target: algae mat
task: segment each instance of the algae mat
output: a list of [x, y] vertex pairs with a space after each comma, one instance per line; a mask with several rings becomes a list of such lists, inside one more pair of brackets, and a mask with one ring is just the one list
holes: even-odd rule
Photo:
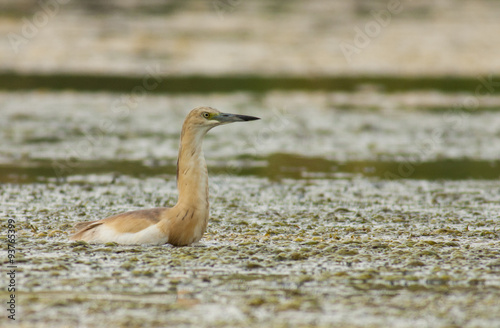
[[[218, 176], [212, 178], [212, 216], [207, 233], [198, 246], [176, 248], [169, 246], [154, 247], [106, 245], [90, 245], [83, 242], [68, 242], [68, 230], [74, 222], [103, 217], [119, 210], [174, 204], [176, 192], [174, 179], [115, 177], [111, 175], [70, 176], [65, 184], [5, 184], [1, 186], [2, 227], [6, 225], [7, 218], [15, 219], [17, 244], [18, 321], [22, 327], [100, 327], [104, 326], [137, 327], [193, 326], [204, 327], [493, 327], [500, 325], [500, 256], [498, 215], [500, 207], [500, 183], [489, 181], [434, 182], [413, 180], [388, 181], [362, 178], [330, 180], [283, 180], [275, 183], [263, 178]], [[4, 289], [2, 298], [8, 297]]]

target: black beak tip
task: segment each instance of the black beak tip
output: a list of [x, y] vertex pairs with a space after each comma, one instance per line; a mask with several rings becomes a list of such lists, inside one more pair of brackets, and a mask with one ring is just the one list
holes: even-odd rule
[[258, 117], [243, 115], [238, 116], [244, 121], [250, 121], [259, 120], [260, 118]]

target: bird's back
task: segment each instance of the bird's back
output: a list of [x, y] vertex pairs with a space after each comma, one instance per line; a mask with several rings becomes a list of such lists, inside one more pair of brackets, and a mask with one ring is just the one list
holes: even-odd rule
[[88, 222], [80, 223], [75, 226], [78, 231], [70, 238], [73, 240], [83, 240], [89, 242], [109, 242], [113, 241], [122, 244], [163, 244], [168, 242], [168, 236], [160, 230], [157, 224], [163, 219], [168, 217], [168, 212], [171, 208], [153, 208], [122, 213], [100, 220]]

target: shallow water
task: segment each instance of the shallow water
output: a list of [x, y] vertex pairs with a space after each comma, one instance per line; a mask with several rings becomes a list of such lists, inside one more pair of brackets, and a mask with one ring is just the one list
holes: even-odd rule
[[[254, 176], [267, 178], [273, 181], [277, 181], [288, 178], [295, 179], [332, 179], [362, 177], [373, 177], [387, 179], [400, 179], [451, 180], [477, 179], [496, 180], [500, 175], [500, 162], [493, 160], [452, 160], [448, 159], [425, 162], [372, 161], [333, 161], [318, 157], [305, 157], [293, 154], [281, 154], [277, 153], [267, 157], [226, 161], [211, 162], [209, 169], [210, 173], [216, 175]], [[176, 164], [170, 161], [163, 161], [159, 163], [152, 163], [148, 161], [92, 161], [80, 162], [69, 167], [56, 161], [32, 161], [23, 165], [15, 164], [0, 164], [0, 182], [25, 183], [56, 181], [64, 182], [68, 173], [75, 174], [94, 174], [111, 173], [115, 176], [125, 175], [144, 178], [154, 176], [163, 176], [175, 179], [176, 169]]]
[[500, 290], [498, 234], [498, 215], [500, 199], [500, 184], [496, 181], [433, 182], [416, 180], [340, 179], [270, 181], [264, 178], [216, 176], [211, 179], [212, 216], [207, 234], [198, 246], [177, 248], [167, 246], [155, 247], [96, 245], [67, 241], [68, 231], [74, 222], [99, 218], [121, 211], [154, 206], [172, 205], [175, 201], [175, 181], [158, 178], [139, 179], [123, 176], [117, 179], [111, 175], [72, 176], [63, 184], [2, 184], [2, 210], [17, 221], [19, 251], [17, 257], [21, 305], [19, 314], [25, 324], [98, 326], [104, 321], [111, 325], [142, 325], [160, 326], [164, 324], [211, 326], [274, 326], [278, 324], [323, 326], [340, 325], [360, 326], [443, 327], [452, 325], [469, 327], [497, 325]]
[[49, 92], [28, 92], [0, 93], [2, 108], [0, 159], [3, 163], [16, 162], [54, 161], [69, 170], [82, 161], [135, 161], [175, 163], [181, 124], [188, 110], [201, 104], [213, 106], [227, 112], [246, 113], [261, 117], [261, 121], [244, 125], [236, 124], [212, 131], [206, 138], [205, 149], [209, 163], [217, 160], [260, 159], [278, 153], [322, 158], [339, 162], [360, 161], [401, 162], [420, 163], [446, 160], [495, 161], [500, 150], [500, 143], [495, 143], [500, 127], [500, 117], [497, 113], [500, 103], [500, 96], [491, 95], [475, 99], [478, 106], [468, 107], [471, 98], [470, 94], [415, 91], [391, 94], [368, 90], [355, 92], [285, 92], [275, 91], [259, 94], [249, 92], [178, 95], [146, 95], [101, 93]]

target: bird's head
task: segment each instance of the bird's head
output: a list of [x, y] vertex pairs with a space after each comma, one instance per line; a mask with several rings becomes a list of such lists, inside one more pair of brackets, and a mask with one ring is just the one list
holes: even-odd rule
[[185, 127], [192, 127], [207, 131], [216, 126], [236, 122], [240, 122], [256, 120], [261, 118], [250, 116], [244, 115], [223, 113], [214, 108], [208, 107], [197, 107], [190, 112], [187, 117], [184, 123]]

